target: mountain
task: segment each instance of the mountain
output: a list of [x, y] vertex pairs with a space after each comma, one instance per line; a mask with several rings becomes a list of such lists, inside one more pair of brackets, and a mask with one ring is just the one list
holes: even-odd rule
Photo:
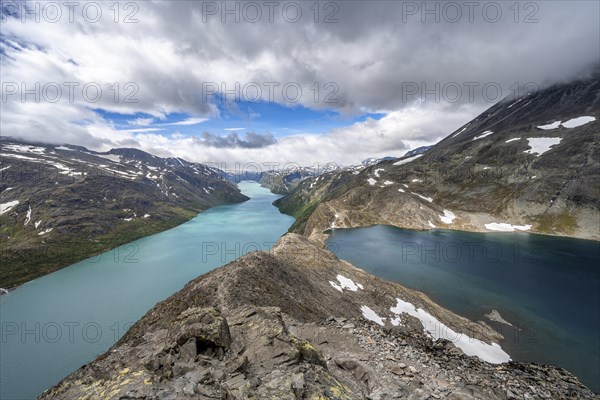
[[425, 153], [428, 150], [434, 146], [423, 146], [419, 147], [407, 152], [403, 157], [409, 157]]
[[423, 230], [438, 228], [483, 232], [520, 230], [529, 232], [600, 240], [600, 169], [600, 144], [598, 137], [600, 122], [600, 80], [597, 73], [592, 79], [553, 86], [517, 99], [498, 103], [422, 154], [410, 155], [397, 161], [385, 161], [360, 171], [345, 171], [321, 175], [320, 179], [305, 179], [287, 196], [275, 202], [281, 211], [295, 216], [298, 220], [290, 230], [323, 241], [330, 227], [355, 227], [380, 224]]
[[392, 157], [384, 157], [382, 158], [369, 158], [362, 161], [361, 164], [362, 166], [366, 167], [377, 164], [384, 161], [394, 160], [398, 158]]
[[134, 149], [121, 148], [103, 152], [95, 152], [79, 146], [27, 143], [2, 137], [0, 157], [0, 240], [1, 254], [0, 287], [10, 288], [73, 263], [139, 238], [171, 228], [188, 220], [209, 207], [248, 200], [233, 184], [223, 179], [223, 172], [201, 164], [191, 163], [178, 158], [162, 158]]
[[[381, 158], [369, 158], [362, 161], [360, 165], [340, 166], [334, 163], [330, 163], [323, 166], [311, 167], [295, 167], [284, 169], [265, 172], [260, 173], [256, 180], [264, 187], [269, 188], [274, 194], [289, 194], [303, 180], [309, 178], [316, 178], [326, 173], [345, 171], [358, 171], [370, 166], [377, 164], [383, 161], [396, 160], [398, 158], [390, 157], [385, 157]], [[244, 173], [235, 177], [241, 176], [247, 179], [253, 177], [252, 173]]]
[[333, 163], [322, 166], [306, 167], [294, 166], [277, 170], [262, 172], [257, 181], [264, 187], [269, 188], [274, 194], [285, 194], [289, 193], [303, 180], [310, 177], [317, 177], [324, 173], [338, 170], [340, 167]]
[[288, 234], [269, 252], [255, 252], [191, 281], [180, 291], [154, 307], [139, 321], [104, 355], [73, 373], [41, 395], [39, 400], [104, 399], [346, 399], [414, 399], [445, 398], [454, 400], [543, 398], [570, 399], [599, 399], [564, 369], [519, 362], [511, 362], [497, 343], [502, 336], [483, 322], [473, 323], [436, 305], [424, 295], [370, 275], [341, 260], [299, 235]]

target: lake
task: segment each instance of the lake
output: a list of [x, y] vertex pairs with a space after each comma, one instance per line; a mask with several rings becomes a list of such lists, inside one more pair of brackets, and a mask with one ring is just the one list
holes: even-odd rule
[[278, 197], [255, 182], [240, 182], [239, 188], [252, 199], [243, 203], [212, 208], [178, 227], [141, 239], [98, 256], [75, 264], [27, 283], [8, 294], [0, 296], [0, 318], [2, 333], [0, 344], [0, 398], [4, 400], [33, 399], [73, 371], [102, 354], [124, 334], [130, 325], [139, 319], [158, 302], [179, 290], [189, 281], [196, 277], [254, 250], [269, 250], [294, 222], [293, 218], [282, 214], [271, 204]]
[[[388, 226], [332, 230], [326, 246], [341, 258], [381, 278], [398, 282], [407, 287], [423, 292], [440, 305], [474, 321], [483, 320], [502, 332], [505, 338], [501, 345], [511, 356], [513, 360], [537, 362], [564, 367], [594, 391], [599, 393], [600, 358], [600, 243], [596, 242], [523, 233], [474, 233], [444, 230], [422, 231], [411, 231]], [[494, 309], [513, 326], [500, 323], [492, 323], [484, 316]]]

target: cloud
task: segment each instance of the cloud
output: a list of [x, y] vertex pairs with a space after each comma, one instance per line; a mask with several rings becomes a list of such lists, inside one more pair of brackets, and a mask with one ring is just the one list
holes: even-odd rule
[[120, 132], [133, 133], [150, 132], [154, 132], [161, 131], [164, 129], [156, 128], [138, 128], [134, 129], [123, 129], [119, 130]]
[[270, 134], [259, 134], [252, 132], [246, 132], [243, 138], [239, 137], [235, 132], [225, 136], [218, 136], [204, 131], [199, 137], [195, 137], [192, 139], [194, 143], [199, 145], [217, 148], [233, 148], [258, 149], [266, 147], [277, 143], [276, 139]]
[[[599, 3], [586, 1], [556, 2], [531, 2], [533, 10], [521, 3], [518, 16], [509, 6], [513, 3], [499, 2], [503, 18], [493, 23], [482, 13], [487, 3], [477, 3], [472, 20], [464, 7], [459, 22], [449, 22], [441, 2], [414, 2], [419, 9], [416, 14], [407, 13], [406, 2], [336, 2], [335, 24], [322, 21], [333, 9], [320, 9], [318, 23], [310, 3], [302, 3], [302, 19], [294, 23], [285, 20], [281, 4], [271, 22], [265, 9], [258, 23], [238, 21], [221, 22], [222, 15], [203, 15], [203, 2], [157, 2], [137, 2], [136, 23], [115, 23], [111, 3], [102, 4], [102, 19], [94, 24], [83, 19], [80, 5], [72, 23], [65, 8], [58, 23], [25, 21], [11, 17], [2, 22], [0, 76], [3, 86], [1, 133], [33, 140], [80, 144], [94, 148], [114, 147], [127, 144], [162, 154], [171, 153], [199, 161], [199, 156], [229, 161], [271, 159], [309, 164], [317, 160], [352, 162], [376, 155], [398, 155], [412, 145], [433, 143], [482, 111], [500, 98], [486, 99], [483, 89], [487, 84], [497, 84], [503, 95], [511, 95], [511, 86], [532, 82], [541, 87], [551, 83], [575, 79], [600, 62]], [[130, 125], [141, 129], [166, 124], [166, 117], [175, 113], [190, 117], [170, 125], [191, 125], [223, 117], [215, 97], [206, 94], [215, 87], [231, 97], [255, 96], [260, 87], [260, 100], [291, 106], [298, 104], [317, 110], [336, 110], [343, 114], [386, 113], [380, 121], [370, 120], [320, 135], [307, 132], [275, 141], [267, 135], [226, 136], [172, 137], [148, 130], [118, 130], [111, 121], [97, 114], [94, 110], [131, 115]], [[31, 88], [57, 84], [63, 92], [58, 101], [52, 103], [46, 95], [39, 103], [19, 90], [12, 95], [5, 83]], [[439, 22], [422, 10], [440, 7]], [[458, 87], [463, 91], [456, 101], [449, 101], [449, 92]], [[71, 99], [66, 83], [77, 83]], [[251, 110], [249, 118], [260, 119], [260, 114]], [[228, 101], [225, 106], [235, 109], [235, 102]], [[469, 87], [474, 87], [473, 97], [469, 96]], [[98, 87], [102, 95], [93, 96]], [[298, 87], [302, 95], [293, 96]], [[140, 114], [150, 117], [133, 119]], [[85, 125], [73, 122], [87, 120]]]
[[147, 126], [151, 125], [154, 121], [154, 118], [138, 118], [136, 119], [127, 121], [129, 125], [134, 126]]
[[163, 125], [171, 125], [186, 126], [200, 124], [200, 123], [208, 121], [208, 118], [189, 118], [184, 120], [171, 123], [166, 123]]
[[228, 131], [239, 131], [247, 129], [245, 128], [226, 128], [223, 130]]

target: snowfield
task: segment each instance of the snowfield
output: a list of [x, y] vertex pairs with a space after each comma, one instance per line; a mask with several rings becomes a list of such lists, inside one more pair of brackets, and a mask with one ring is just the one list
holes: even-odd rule
[[539, 126], [536, 127], [543, 130], [552, 130], [557, 128], [561, 125], [561, 121], [556, 121], [550, 124]]
[[522, 231], [526, 231], [530, 229], [533, 225], [523, 225], [521, 226], [517, 225], [513, 225], [506, 223], [487, 223], [489, 224], [485, 224], [485, 228], [489, 230], [495, 231], [508, 232], [513, 232], [516, 230]]
[[493, 132], [488, 130], [488, 131], [483, 132], [481, 135], [477, 136], [474, 137], [473, 140], [477, 140], [488, 136], [492, 134], [493, 134]]
[[399, 316], [403, 312], [420, 320], [425, 332], [435, 340], [442, 338], [450, 341], [464, 352], [467, 356], [475, 356], [484, 361], [496, 364], [511, 361], [510, 357], [497, 343], [488, 344], [482, 341], [457, 332], [444, 324], [431, 314], [421, 308], [417, 308], [412, 304], [397, 298], [397, 303], [395, 307], [390, 308], [390, 311]]
[[537, 154], [537, 156], [540, 156], [551, 149], [551, 147], [556, 145], [561, 142], [562, 138], [546, 137], [541, 137], [537, 138], [527, 138], [530, 149], [524, 151], [525, 153], [532, 154]]
[[351, 291], [356, 291], [359, 289], [364, 289], [363, 285], [358, 283], [356, 283], [350, 279], [342, 275], [337, 275], [336, 278], [338, 281], [338, 283], [331, 281], [329, 281], [330, 285], [342, 293], [344, 288], [345, 289]]
[[380, 317], [377, 313], [367, 306], [363, 305], [362, 307], [361, 305], [361, 311], [363, 315], [363, 317], [380, 325], [380, 326], [384, 326], [384, 322], [385, 318]]
[[15, 206], [19, 204], [19, 200], [15, 200], [10, 202], [2, 203], [0, 205], [0, 215], [1, 215], [9, 211]]
[[443, 209], [444, 215], [439, 215], [440, 220], [446, 224], [452, 224], [453, 221], [456, 217], [456, 215], [452, 212], [448, 210], [444, 209], [444, 211]]
[[596, 120], [596, 118], [591, 116], [583, 116], [575, 118], [574, 118], [562, 123], [562, 126], [566, 128], [573, 128], [577, 127], [582, 126], [588, 123]]
[[414, 192], [410, 192], [413, 194], [426, 201], [431, 202], [429, 203], [433, 202], [433, 199], [431, 197], [427, 197]]
[[423, 156], [421, 155], [423, 154], [418, 154], [402, 160], [401, 160], [393, 164], [393, 165], [397, 166], [406, 164], [411, 162]]
[[573, 118], [562, 123], [560, 120], [547, 125], [537, 126], [537, 128], [544, 130], [551, 130], [556, 129], [561, 126], [570, 129], [582, 126], [588, 123], [596, 120], [596, 118], [592, 116], [582, 116], [580, 117]]

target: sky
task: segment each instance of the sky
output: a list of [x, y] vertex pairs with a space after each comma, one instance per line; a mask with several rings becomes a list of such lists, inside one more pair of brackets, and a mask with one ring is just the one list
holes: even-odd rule
[[117, 147], [135, 147], [160, 156], [175, 156], [196, 162], [217, 163], [230, 170], [235, 163], [297, 164], [301, 165], [356, 164], [369, 157], [399, 156], [416, 147], [436, 143], [503, 98], [584, 77], [600, 65], [599, 1], [481, 2], [340, 1], [304, 2], [214, 2], [210, 1], [66, 2], [1, 2], [0, 43], [2, 95], [0, 128], [3, 136], [60, 144], [75, 144], [102, 151]]

